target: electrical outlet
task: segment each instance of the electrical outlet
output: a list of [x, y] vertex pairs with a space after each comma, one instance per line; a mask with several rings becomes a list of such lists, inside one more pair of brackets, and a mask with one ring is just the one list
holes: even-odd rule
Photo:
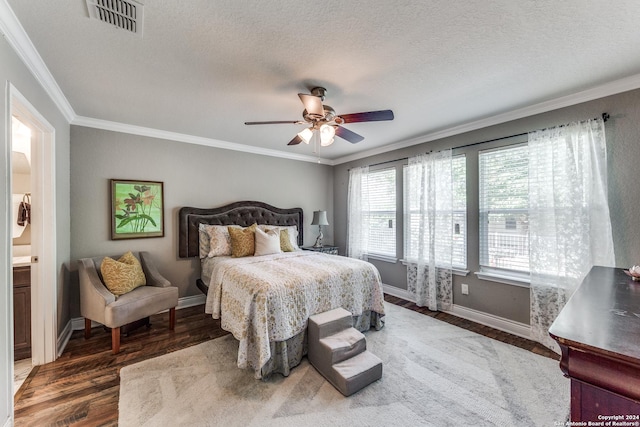
[[461, 284], [461, 291], [463, 295], [469, 295], [469, 289], [468, 284], [463, 284], [465, 283]]

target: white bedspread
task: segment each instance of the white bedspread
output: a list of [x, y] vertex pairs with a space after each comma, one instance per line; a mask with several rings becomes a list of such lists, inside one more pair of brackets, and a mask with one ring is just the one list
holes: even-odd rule
[[309, 316], [341, 306], [356, 316], [368, 310], [384, 315], [384, 310], [382, 286], [378, 271], [372, 264], [351, 258], [308, 251], [297, 251], [266, 256], [238, 258], [218, 257], [203, 260], [203, 277], [210, 277], [205, 312], [220, 320], [222, 328], [232, 333], [239, 342], [238, 367], [251, 368], [256, 372], [256, 377], [260, 377], [260, 369], [271, 359], [270, 341], [284, 341], [305, 330]]

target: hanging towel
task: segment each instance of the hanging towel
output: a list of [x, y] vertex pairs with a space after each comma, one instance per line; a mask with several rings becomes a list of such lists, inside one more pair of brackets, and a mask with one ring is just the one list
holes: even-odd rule
[[31, 219], [31, 209], [30, 196], [29, 194], [25, 194], [20, 204], [18, 209], [17, 222], [19, 226], [25, 226], [30, 223]]
[[15, 215], [12, 223], [12, 237], [15, 238], [20, 237], [25, 230], [26, 226], [22, 226], [18, 225], [18, 216], [17, 216], [22, 201], [23, 195], [19, 194], [12, 194], [12, 211]]

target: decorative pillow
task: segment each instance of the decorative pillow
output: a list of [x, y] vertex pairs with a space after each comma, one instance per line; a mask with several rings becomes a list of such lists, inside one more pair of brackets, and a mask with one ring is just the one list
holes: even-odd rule
[[287, 233], [289, 237], [289, 240], [294, 251], [300, 250], [300, 249], [297, 242], [298, 242], [298, 231], [296, 226], [287, 226], [285, 227], [280, 227], [281, 233], [283, 230], [287, 230]]
[[207, 257], [222, 256], [227, 256], [231, 255], [230, 237], [227, 228], [230, 227], [241, 228], [240, 226], [234, 225], [229, 226], [223, 225], [217, 225], [199, 224], [199, 257], [202, 259]]
[[292, 252], [296, 250], [292, 243], [291, 242], [289, 235], [289, 230], [287, 229], [283, 229], [281, 230], [280, 231], [280, 245], [282, 252]]
[[245, 228], [238, 228], [230, 226], [228, 228], [231, 240], [231, 253], [232, 257], [244, 257], [253, 255], [255, 250], [255, 231], [257, 227], [257, 223]]
[[102, 261], [100, 270], [106, 287], [116, 296], [120, 296], [140, 286], [146, 285], [146, 279], [139, 261], [131, 252], [127, 252], [116, 261], [106, 256]]
[[286, 234], [288, 237], [289, 242], [283, 244], [284, 240], [281, 240], [281, 249], [283, 252], [287, 252], [300, 250], [297, 243], [298, 235], [297, 226], [278, 226], [264, 225], [262, 224], [257, 227], [265, 231], [271, 229], [279, 229], [281, 234], [281, 239], [284, 239], [281, 232], [286, 231]]
[[[207, 257], [224, 256], [228, 256], [232, 254], [231, 249], [231, 238], [227, 226], [208, 226], [207, 231], [210, 241], [210, 250]], [[237, 226], [229, 226], [232, 227], [241, 228]]]
[[280, 232], [277, 228], [264, 231], [259, 228], [256, 228], [255, 233], [255, 249], [254, 256], [268, 255], [271, 254], [281, 253], [280, 238]]
[[199, 226], [199, 256], [201, 259], [207, 257], [210, 251], [210, 237], [208, 233], [208, 229], [214, 226], [200, 223]]

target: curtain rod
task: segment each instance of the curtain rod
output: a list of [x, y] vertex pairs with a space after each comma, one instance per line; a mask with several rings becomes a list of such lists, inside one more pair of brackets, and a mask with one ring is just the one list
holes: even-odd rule
[[[525, 132], [523, 133], [515, 134], [511, 135], [478, 142], [468, 144], [455, 147], [452, 148], [452, 150], [456, 149], [465, 148], [478, 145], [501, 140], [527, 135], [531, 132]], [[382, 165], [384, 164], [391, 163], [408, 159], [408, 156], [403, 158], [395, 159], [381, 162], [369, 165], [369, 167]], [[607, 122], [610, 116], [607, 112], [603, 112], [601, 117], [604, 122]], [[596, 118], [592, 120], [596, 120]]]

